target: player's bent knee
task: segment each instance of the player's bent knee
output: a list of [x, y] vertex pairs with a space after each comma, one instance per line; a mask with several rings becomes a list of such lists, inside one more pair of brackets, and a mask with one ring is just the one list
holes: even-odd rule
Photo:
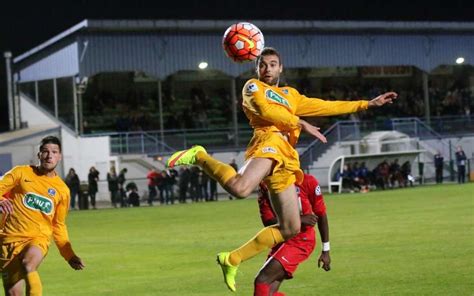
[[252, 192], [254, 188], [243, 182], [232, 182], [225, 185], [227, 191], [236, 197], [240, 199], [242, 199], [248, 197]]

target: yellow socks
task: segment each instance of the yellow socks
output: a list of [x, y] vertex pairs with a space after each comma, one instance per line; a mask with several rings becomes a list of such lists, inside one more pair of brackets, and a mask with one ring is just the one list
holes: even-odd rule
[[255, 235], [256, 236], [243, 245], [237, 249], [231, 252], [229, 258], [229, 263], [234, 266], [238, 266], [241, 262], [253, 257], [266, 249], [271, 248], [277, 244], [285, 241], [279, 230], [276, 226], [270, 226], [263, 229]]
[[26, 274], [26, 283], [27, 295], [34, 296], [41, 296], [42, 294], [42, 286], [41, 281], [39, 275], [37, 271], [35, 271]]
[[214, 179], [222, 185], [222, 186], [226, 184], [231, 178], [237, 174], [237, 173], [231, 166], [221, 162], [215, 159], [207, 153], [201, 151], [196, 154], [196, 164], [200, 166], [204, 171], [208, 175]]

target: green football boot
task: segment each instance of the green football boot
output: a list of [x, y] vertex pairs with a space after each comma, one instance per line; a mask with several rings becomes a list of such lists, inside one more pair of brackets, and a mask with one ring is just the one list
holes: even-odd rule
[[195, 157], [197, 153], [201, 151], [205, 153], [207, 153], [204, 147], [197, 145], [190, 148], [190, 149], [178, 151], [173, 154], [167, 161], [166, 166], [170, 168], [172, 168], [176, 166], [185, 165], [194, 165], [196, 161]]
[[238, 267], [234, 266], [233, 266], [228, 262], [229, 258], [230, 252], [222, 252], [218, 254], [217, 255], [217, 262], [220, 266], [222, 270], [224, 278], [224, 280], [227, 286], [232, 292], [236, 292], [235, 278], [237, 273]]

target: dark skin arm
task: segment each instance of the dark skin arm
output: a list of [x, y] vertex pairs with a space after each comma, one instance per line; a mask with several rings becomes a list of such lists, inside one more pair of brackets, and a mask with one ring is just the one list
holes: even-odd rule
[[[323, 242], [329, 242], [329, 228], [327, 216], [328, 215], [318, 216], [318, 227], [320, 234], [322, 243]], [[325, 271], [329, 271], [330, 269], [330, 265], [331, 261], [329, 251], [322, 251], [322, 252], [318, 260], [318, 267], [322, 267]]]

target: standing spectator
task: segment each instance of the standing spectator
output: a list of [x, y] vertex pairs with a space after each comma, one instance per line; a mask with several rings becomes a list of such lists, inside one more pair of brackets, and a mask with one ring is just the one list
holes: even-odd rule
[[88, 192], [91, 200], [91, 204], [94, 210], [95, 208], [96, 210], [96, 195], [98, 191], [98, 189], [99, 171], [96, 170], [94, 166], [93, 165], [90, 169], [88, 176]]
[[467, 158], [461, 146], [457, 146], [456, 156], [456, 160], [458, 169], [458, 183], [460, 184], [465, 183], [465, 179], [466, 171], [465, 166], [466, 168], [466, 162]]
[[165, 204], [164, 191], [164, 183], [165, 181], [162, 173], [161, 172], [157, 172], [157, 175], [155, 179], [155, 183], [159, 192], [159, 196], [160, 204]]
[[169, 184], [170, 182], [170, 197], [173, 204], [174, 204], [175, 196], [175, 188], [177, 183], [177, 179], [178, 173], [175, 169], [171, 168], [168, 169], [168, 174], [170, 179]]
[[119, 195], [120, 205], [121, 207], [125, 207], [127, 206], [126, 201], [126, 192], [124, 186], [124, 184], [126, 180], [125, 174], [128, 172], [127, 168], [123, 168], [120, 172], [118, 178]]
[[[238, 164], [237, 166], [236, 161], [234, 157], [229, 164], [235, 171], [236, 172], [238, 172]], [[229, 196], [228, 196], [231, 201], [233, 198], [233, 197], [230, 193]]]
[[162, 172], [163, 180], [163, 184], [165, 195], [165, 200], [166, 204], [174, 204], [174, 196], [172, 193], [172, 188], [173, 186], [172, 181], [173, 183], [172, 178], [167, 170], [163, 170]]
[[436, 176], [436, 183], [442, 183], [443, 181], [443, 171], [444, 159], [440, 152], [438, 150], [436, 155], [435, 153], [434, 160], [434, 161]]
[[70, 198], [71, 196], [70, 203], [70, 209], [74, 210], [76, 209], [75, 205], [76, 201], [76, 196], [78, 196], [80, 189], [80, 181], [78, 176], [73, 168], [70, 168], [69, 172], [66, 177], [65, 182], [68, 187], [69, 187], [70, 191]]
[[110, 193], [111, 201], [112, 206], [115, 208], [117, 207], [117, 202], [119, 189], [118, 178], [115, 167], [110, 167], [110, 171], [107, 175], [108, 188]]
[[148, 205], [151, 206], [153, 205], [153, 200], [156, 198], [157, 194], [157, 188], [156, 190], [158, 175], [159, 173], [154, 169], [150, 169], [150, 170], [147, 175], [148, 183]]
[[217, 183], [217, 181], [212, 178], [209, 178], [210, 190], [210, 200], [213, 201], [218, 201]]
[[202, 171], [200, 171], [199, 178], [199, 184], [200, 198], [202, 202], [203, 198], [205, 201], [209, 201], [209, 197], [208, 184], [209, 178], [207, 174], [206, 174]]
[[190, 178], [190, 172], [189, 168], [183, 166], [180, 170], [179, 175], [178, 188], [179, 186], [179, 202], [182, 203], [186, 203], [186, 198], [188, 190]]
[[198, 202], [200, 198], [199, 185], [199, 175], [201, 171], [199, 167], [195, 166], [194, 165], [191, 169], [190, 180], [190, 189], [189, 187], [191, 199], [194, 202]]

